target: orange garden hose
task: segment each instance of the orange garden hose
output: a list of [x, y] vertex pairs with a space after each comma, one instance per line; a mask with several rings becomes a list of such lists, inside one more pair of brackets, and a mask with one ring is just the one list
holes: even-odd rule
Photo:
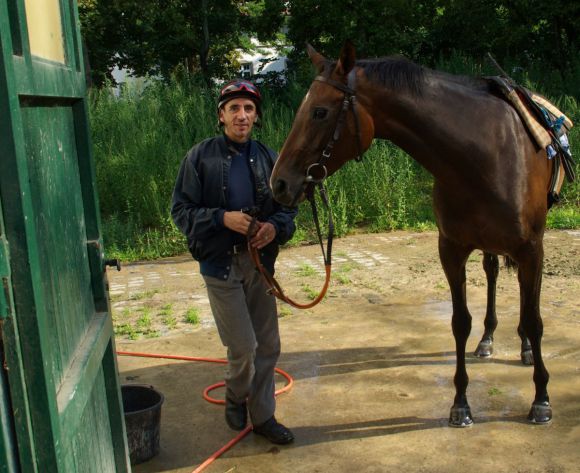
[[[128, 356], [152, 358], [157, 358], [188, 361], [209, 362], [227, 364], [227, 360], [211, 358], [160, 354], [120, 351], [117, 351], [117, 355], [124, 356]], [[202, 471], [220, 456], [241, 440], [252, 430], [252, 426], [248, 426], [235, 437], [215, 452], [191, 473], [198, 473]], [[206, 401], [215, 404], [225, 404], [225, 401], [213, 398], [208, 394], [213, 390], [225, 386], [225, 382], [220, 382], [207, 387], [203, 392], [203, 396]], [[282, 388], [276, 391], [275, 394], [277, 396], [286, 392], [292, 388], [294, 381], [292, 377], [286, 372], [279, 368], [275, 368], [275, 371], [287, 379], [287, 384]]]

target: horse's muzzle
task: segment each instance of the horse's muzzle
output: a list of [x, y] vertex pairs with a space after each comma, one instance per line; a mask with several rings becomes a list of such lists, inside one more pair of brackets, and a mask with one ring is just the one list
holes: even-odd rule
[[272, 188], [274, 199], [281, 204], [292, 208], [305, 199], [304, 192], [308, 183], [303, 179], [301, 183], [292, 185], [286, 180], [280, 177], [279, 177], [272, 181]]

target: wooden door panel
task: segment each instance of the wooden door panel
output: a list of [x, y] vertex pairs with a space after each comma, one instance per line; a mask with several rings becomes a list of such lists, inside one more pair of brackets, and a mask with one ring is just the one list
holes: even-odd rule
[[79, 341], [85, 333], [91, 318], [95, 313], [86, 245], [86, 232], [74, 130], [73, 114], [70, 107], [58, 106], [22, 107], [21, 112], [24, 132], [30, 187], [35, 223], [41, 281], [43, 290], [43, 316], [45, 320], [47, 343], [45, 356], [50, 357], [50, 364], [55, 385], [59, 385]]

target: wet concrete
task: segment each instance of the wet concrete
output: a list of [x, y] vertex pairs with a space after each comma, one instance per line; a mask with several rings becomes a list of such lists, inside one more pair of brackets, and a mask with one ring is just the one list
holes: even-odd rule
[[[277, 417], [294, 431], [297, 440], [291, 446], [277, 447], [252, 433], [204, 471], [211, 472], [470, 472], [580, 472], [580, 352], [579, 265], [580, 235], [573, 232], [550, 232], [546, 239], [546, 266], [542, 304], [544, 320], [544, 358], [551, 376], [549, 387], [555, 418], [550, 426], [532, 426], [525, 421], [533, 396], [532, 368], [520, 365], [517, 333], [519, 297], [516, 277], [501, 271], [498, 294], [498, 326], [494, 358], [487, 360], [468, 357], [469, 398], [476, 425], [465, 430], [447, 427], [447, 419], [453, 399], [454, 343], [450, 327], [450, 302], [444, 278], [437, 261], [436, 233], [396, 233], [348, 237], [335, 242], [337, 262], [330, 294], [321, 305], [305, 312], [280, 307], [283, 350], [279, 366], [295, 378], [294, 389], [278, 398]], [[152, 460], [134, 467], [136, 473], [169, 472], [190, 472], [236, 435], [223, 421], [223, 408], [202, 400], [203, 388], [223, 379], [223, 364], [119, 357], [121, 382], [150, 384], [165, 394], [161, 428], [161, 453]], [[170, 330], [159, 338], [131, 341], [119, 338], [116, 347], [121, 350], [220, 358], [225, 354], [203, 300], [203, 288], [198, 279], [196, 264], [185, 258], [126, 267], [124, 272], [110, 275], [116, 306], [128, 307], [131, 291], [158, 288], [151, 302], [178, 301], [199, 306], [203, 322], [196, 328]], [[281, 253], [279, 277], [290, 293], [304, 298], [304, 281], [316, 289], [323, 281], [317, 272], [308, 276], [291, 264], [304, 258], [316, 266], [318, 248], [287, 248]], [[472, 353], [481, 335], [486, 291], [480, 259], [476, 255], [468, 265], [468, 298], [474, 326], [467, 347]], [[143, 285], [130, 288], [130, 278], [141, 278]], [[160, 274], [159, 278], [146, 277], [152, 272]]]

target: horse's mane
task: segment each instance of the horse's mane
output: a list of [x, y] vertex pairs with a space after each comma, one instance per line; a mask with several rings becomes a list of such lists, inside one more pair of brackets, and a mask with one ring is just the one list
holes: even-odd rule
[[[456, 75], [422, 66], [402, 56], [391, 56], [379, 58], [356, 60], [356, 66], [363, 69], [368, 79], [390, 90], [405, 90], [416, 96], [421, 96], [427, 79], [432, 78], [458, 84], [477, 91], [487, 92], [491, 91], [489, 83], [485, 78]], [[337, 61], [326, 61], [323, 75], [329, 76], [336, 67]]]
[[[355, 65], [363, 69], [368, 79], [386, 88], [393, 90], [405, 90], [416, 96], [420, 96], [424, 88], [425, 82], [430, 77], [459, 84], [474, 90], [483, 91], [489, 91], [489, 84], [485, 79], [452, 74], [441, 71], [430, 69], [415, 63], [404, 57], [400, 56], [390, 56], [381, 58], [357, 60]], [[325, 68], [328, 74], [335, 68], [336, 62], [328, 62]]]
[[371, 80], [390, 89], [397, 90], [406, 90], [415, 95], [420, 95], [427, 71], [425, 68], [401, 56], [393, 56], [374, 59], [357, 60], [356, 65], [364, 70], [366, 76]]

